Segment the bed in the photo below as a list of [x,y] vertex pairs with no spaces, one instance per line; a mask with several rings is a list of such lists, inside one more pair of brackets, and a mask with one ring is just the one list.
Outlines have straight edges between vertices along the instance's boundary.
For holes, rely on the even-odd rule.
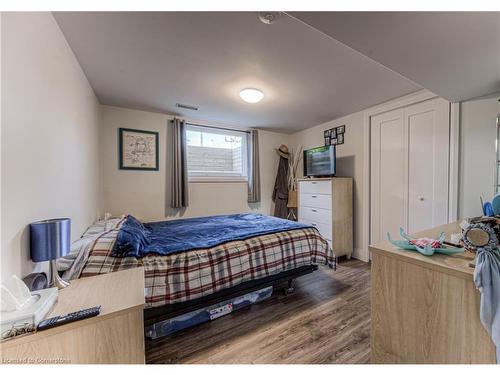
[[[244,234],[231,238],[232,233],[238,233],[238,230],[228,230],[224,233],[215,235],[223,238],[220,243],[207,241],[210,246],[205,247],[201,244],[196,244],[193,249],[178,249],[179,244],[173,247],[179,250],[168,254],[148,253],[138,254],[133,251],[125,251],[121,254],[131,253],[135,256],[117,256],[116,251],[118,242],[126,231],[125,226],[131,215],[125,215],[120,218],[90,228],[82,238],[87,240],[78,250],[62,261],[59,267],[64,273],[65,278],[87,277],[142,266],[145,270],[146,299],[145,324],[211,304],[233,296],[291,280],[316,270],[320,263],[335,268],[336,260],[332,250],[326,241],[315,228],[304,225],[294,225],[286,219],[279,223],[274,231],[255,231],[253,236],[251,228]],[[223,215],[214,217],[174,220],[168,222],[152,223],[159,226],[168,224],[171,232],[171,225],[183,225],[190,229],[172,238],[182,244],[189,241],[190,233],[201,233],[200,237],[204,236],[203,223],[212,220],[234,219],[235,215]],[[281,220],[263,215],[243,214],[249,222],[262,223],[261,227],[271,220]],[[79,269],[75,271],[75,265],[79,262]]]

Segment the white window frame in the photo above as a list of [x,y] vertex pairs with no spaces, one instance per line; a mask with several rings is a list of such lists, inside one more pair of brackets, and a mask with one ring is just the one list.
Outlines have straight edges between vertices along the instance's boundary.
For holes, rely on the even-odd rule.
[[[231,136],[242,136],[242,154],[243,176],[231,174],[224,176],[224,172],[210,173],[194,173],[189,171],[189,162],[188,165],[188,182],[235,182],[248,183],[248,155],[249,151],[248,136],[248,132],[243,130],[233,130],[216,127],[214,126],[193,124],[191,123],[186,123],[186,131],[191,130],[201,129],[203,132],[208,133],[221,134]],[[188,152],[186,143],[186,152],[188,157]]]

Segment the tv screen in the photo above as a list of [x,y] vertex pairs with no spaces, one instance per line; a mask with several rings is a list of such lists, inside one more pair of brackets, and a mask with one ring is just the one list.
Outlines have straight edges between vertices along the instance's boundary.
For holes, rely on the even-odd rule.
[[336,151],[335,146],[331,145],[332,146],[324,146],[311,149],[304,151],[304,176],[334,176],[336,172]]

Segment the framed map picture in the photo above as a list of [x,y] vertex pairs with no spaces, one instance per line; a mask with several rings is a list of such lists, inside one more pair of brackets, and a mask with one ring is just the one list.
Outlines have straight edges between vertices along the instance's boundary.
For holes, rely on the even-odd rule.
[[159,170],[159,136],[158,132],[153,132],[149,131],[119,128],[119,168],[127,170]]

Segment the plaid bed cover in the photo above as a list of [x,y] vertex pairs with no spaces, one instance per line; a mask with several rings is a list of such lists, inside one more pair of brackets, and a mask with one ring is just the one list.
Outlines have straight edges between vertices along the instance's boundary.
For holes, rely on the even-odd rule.
[[161,306],[196,299],[250,280],[254,280],[277,274],[281,272],[312,264],[323,264],[334,265],[335,259],[332,249],[314,228],[299,229],[254,237],[249,239],[229,242],[211,248],[161,256],[152,255],[139,259],[131,257],[119,258],[110,256],[119,230],[116,228],[103,233],[95,242],[80,277],[87,277],[141,266],[145,268],[146,308]]

